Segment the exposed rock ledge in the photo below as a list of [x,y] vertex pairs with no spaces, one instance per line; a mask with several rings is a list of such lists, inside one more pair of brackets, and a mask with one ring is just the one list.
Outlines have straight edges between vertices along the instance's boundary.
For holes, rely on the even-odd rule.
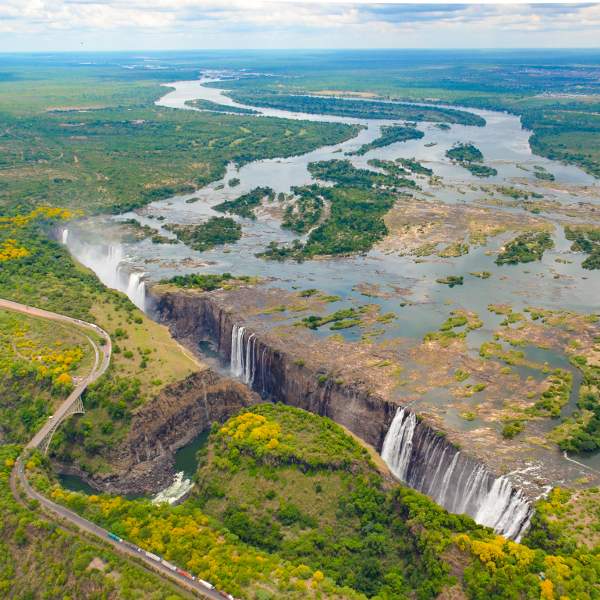
[[57,464],[58,470],[65,473],[77,475],[93,487],[110,493],[127,494],[153,494],[171,483],[174,473],[173,465],[174,453],[200,433],[210,427],[213,422],[223,422],[243,407],[256,403],[260,399],[240,383],[223,377],[208,368],[190,375],[185,379],[164,388],[158,396],[137,409],[133,416],[129,433],[125,440],[112,450],[108,458],[114,470],[108,475],[96,474],[91,477],[73,465]]

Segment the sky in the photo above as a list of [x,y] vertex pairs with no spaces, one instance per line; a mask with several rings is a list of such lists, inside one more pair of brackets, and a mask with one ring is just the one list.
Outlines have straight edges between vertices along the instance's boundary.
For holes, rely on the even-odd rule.
[[430,3],[404,4],[383,0],[342,1],[246,0],[0,0],[0,52],[223,49],[322,48],[569,48],[600,47],[600,4],[588,3],[488,3],[468,4]]

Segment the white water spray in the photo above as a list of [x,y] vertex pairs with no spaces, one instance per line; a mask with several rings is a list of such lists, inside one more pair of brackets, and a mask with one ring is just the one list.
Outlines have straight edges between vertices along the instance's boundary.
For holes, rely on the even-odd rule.
[[68,236],[69,232],[67,228],[65,228],[62,230],[61,237],[62,243],[63,245],[67,245],[68,240]]
[[106,286],[120,291],[126,294],[135,305],[143,311],[145,307],[146,294],[144,277],[146,273],[129,269],[122,246],[117,244],[112,244],[108,246],[88,244],[79,240],[71,240],[67,230],[62,230],[62,243],[68,243],[70,252],[83,264],[94,271],[98,277]]
[[256,376],[257,358],[257,353],[256,334],[252,333],[246,337],[247,329],[243,326],[239,326],[235,324],[232,329],[231,345],[230,364],[230,369],[233,376],[241,378],[248,386],[252,387]]
[[416,423],[416,418],[414,413],[409,413],[408,417],[404,420],[404,408],[399,408],[384,441],[381,456],[388,465],[396,477],[405,483],[412,450],[412,440]]
[[181,498],[191,490],[193,486],[193,482],[189,479],[184,477],[184,472],[180,470],[175,476],[171,485],[161,491],[152,498],[152,503],[156,505],[163,503],[173,504],[174,503]]
[[483,465],[464,455],[429,428],[418,423],[414,414],[399,407],[384,440],[381,455],[397,478],[411,487],[427,494],[450,512],[471,515],[477,523],[491,527],[498,533],[518,541],[528,526],[532,512],[530,501],[522,491],[515,487],[507,477],[496,477]]

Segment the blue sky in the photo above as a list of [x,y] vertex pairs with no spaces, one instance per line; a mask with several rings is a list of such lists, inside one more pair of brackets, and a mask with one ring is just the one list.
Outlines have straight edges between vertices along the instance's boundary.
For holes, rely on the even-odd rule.
[[345,1],[241,0],[0,0],[0,51],[129,50],[263,48],[421,48],[600,47],[600,4],[517,3],[507,4],[488,3],[468,4],[429,3],[405,4],[383,0],[349,2]]

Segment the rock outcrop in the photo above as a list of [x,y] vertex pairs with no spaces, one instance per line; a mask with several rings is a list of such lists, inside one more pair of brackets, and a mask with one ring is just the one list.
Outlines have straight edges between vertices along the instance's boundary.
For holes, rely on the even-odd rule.
[[122,494],[152,494],[171,483],[174,474],[173,461],[175,452],[199,434],[209,428],[213,422],[223,422],[244,407],[256,403],[259,399],[257,395],[250,392],[247,387],[231,379],[224,378],[210,369],[205,369],[190,375],[185,379],[164,388],[157,397],[138,408],[134,413],[129,432],[124,441],[109,452],[108,459],[113,467],[109,475],[98,473],[90,476],[73,465],[59,465],[59,471],[77,475],[92,486],[107,492]]

